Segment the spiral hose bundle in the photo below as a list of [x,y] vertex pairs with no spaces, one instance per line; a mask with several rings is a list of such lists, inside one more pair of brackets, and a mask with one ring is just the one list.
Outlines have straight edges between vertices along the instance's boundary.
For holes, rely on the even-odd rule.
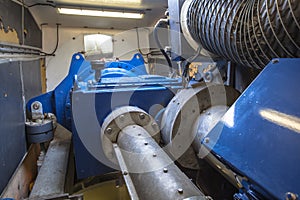
[[245,66],[261,69],[274,58],[289,58],[300,57],[300,0],[192,0],[186,14],[188,28],[190,33],[194,40],[203,46],[204,48],[213,53]]

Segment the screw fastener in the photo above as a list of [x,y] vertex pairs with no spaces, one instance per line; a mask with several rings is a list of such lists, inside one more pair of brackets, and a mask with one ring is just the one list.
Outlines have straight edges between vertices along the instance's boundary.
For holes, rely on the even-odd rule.
[[145,114],[144,113],[140,113],[139,116],[140,119],[143,120],[145,119]]
[[37,110],[38,110],[40,106],[39,105],[38,103],[34,103],[33,106],[34,109]]
[[112,132],[112,128],[107,128],[106,131],[107,134],[111,134]]
[[210,138],[208,137],[207,136],[204,140],[205,143],[209,143],[210,142]]
[[298,199],[298,195],[290,192],[289,192],[287,193],[286,194],[286,198],[284,199],[289,200],[297,200]]
[[119,118],[119,119],[122,123],[125,119],[125,116],[124,115],[120,115]]
[[184,189],[180,188],[177,190],[179,194],[183,194],[183,190]]

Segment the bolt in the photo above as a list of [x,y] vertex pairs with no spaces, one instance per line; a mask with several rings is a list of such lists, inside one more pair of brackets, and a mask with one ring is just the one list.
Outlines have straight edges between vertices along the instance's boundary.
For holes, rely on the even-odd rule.
[[123,175],[127,176],[125,175],[128,175],[128,173],[129,172],[125,171],[124,170]]
[[154,152],[153,157],[157,157],[157,156]]
[[205,143],[209,143],[210,142],[210,138],[208,137],[207,136],[204,140]]
[[165,167],[163,170],[164,173],[167,173],[168,171],[167,167],[166,169]]
[[66,106],[66,108],[71,108],[71,104],[69,103],[67,103]]
[[143,120],[145,119],[145,114],[144,113],[140,113],[139,116],[140,119]]
[[33,109],[38,110],[40,107],[41,106],[37,103],[34,103],[33,105]]
[[125,119],[125,116],[124,115],[120,115],[119,118],[119,119],[122,123]]
[[209,111],[207,114],[208,116],[212,114],[210,113]]
[[184,189],[180,188],[177,190],[179,194],[183,194],[183,190]]
[[275,64],[279,63],[279,59],[274,59],[273,58],[272,63]]
[[289,200],[297,200],[298,199],[298,195],[290,192],[289,192],[287,193],[286,194],[286,198],[284,199]]
[[143,143],[146,145],[148,145],[148,142]]
[[156,131],[158,127],[158,126],[155,122],[153,123],[152,124],[152,128]]
[[138,136],[141,136],[143,134],[139,133]]
[[106,129],[106,133],[109,134],[113,133],[112,132],[112,127],[111,129],[110,127]]

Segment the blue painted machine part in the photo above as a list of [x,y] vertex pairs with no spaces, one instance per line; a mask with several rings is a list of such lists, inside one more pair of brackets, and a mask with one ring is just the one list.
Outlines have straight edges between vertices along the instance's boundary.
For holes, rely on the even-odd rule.
[[278,59],[278,61],[270,63],[227,112],[221,120],[208,135],[210,141],[208,144],[202,143],[209,149],[211,149],[213,154],[234,171],[242,176],[246,177],[249,186],[247,192],[257,193],[263,195],[268,199],[285,199],[287,193],[300,194],[300,120],[300,59]]
[[[96,102],[89,102],[95,104],[95,109],[98,122],[101,125],[106,117],[116,108],[124,106],[136,106],[148,112],[152,112],[154,116],[160,111],[158,110],[153,113],[153,109],[157,107],[161,109],[167,106],[169,102],[177,92],[177,90],[182,88],[180,79],[172,79],[164,77],[154,76],[141,76],[137,77],[129,77],[119,79],[117,78],[104,79],[103,83],[96,83],[87,87],[82,87],[72,93],[73,99],[74,99],[73,104],[76,108],[82,110],[82,116],[76,116],[80,121],[87,120],[86,129],[90,129],[91,124],[87,122],[92,120],[85,117],[90,115],[84,115],[85,109],[79,108],[86,106],[81,104],[86,101],[82,99],[91,99]],[[73,139],[75,151],[75,157],[77,173],[77,177],[81,179],[102,174],[113,171],[101,163],[89,152],[81,140],[76,129],[76,124],[73,127]],[[101,152],[102,144],[99,138],[100,130],[96,131],[91,131],[88,137],[93,142],[99,142],[95,145]]]
[[101,73],[101,78],[105,78],[124,77],[133,77],[143,75],[147,75],[146,66],[145,68],[143,56],[140,54],[138,53],[133,56],[132,60],[128,61],[121,61],[109,62],[105,64],[105,68]]
[[[95,76],[96,70],[93,69],[90,62],[86,61],[81,54],[74,54],[72,60],[69,73],[65,79],[59,84],[55,90],[32,99],[27,104],[27,110],[30,111],[30,105],[35,101],[41,101],[45,113],[51,112],[55,114],[59,123],[73,132],[73,137],[77,177],[80,179],[107,173],[113,170],[101,163],[88,151],[78,136],[72,113],[72,106],[81,107],[82,105],[81,101],[76,101],[71,104],[71,95],[72,99],[83,98],[92,95],[95,101],[95,107],[98,123],[101,125],[106,116],[114,109],[120,106],[136,106],[146,111],[151,111],[155,117],[159,110],[153,111],[157,108],[161,109],[166,107],[178,89],[181,89],[181,79],[176,79],[153,75],[148,75],[145,67],[143,58],[141,54],[135,54],[131,61],[125,61],[107,62],[101,72],[101,76],[99,81],[95,81]],[[99,130],[89,137],[99,142],[99,148],[102,148],[99,137]],[[91,126],[87,122],[85,126]]]
[[[35,101],[40,101],[43,106],[44,113],[53,113],[56,115],[58,123],[59,123],[69,130],[71,130],[71,108],[70,93],[73,86],[74,76],[77,75],[80,82],[87,82],[94,79],[95,75],[95,70],[92,69],[90,62],[85,60],[82,54],[77,53],[72,56],[71,64],[68,75],[65,78],[53,91],[44,94],[34,98],[29,101],[26,106],[28,112],[30,112],[30,108],[31,104]],[[127,77],[136,77],[140,75],[147,75],[146,69],[144,64],[144,60],[141,54],[135,54],[132,59],[128,61],[124,60],[125,61],[109,62],[105,63],[105,69],[101,72],[103,73],[101,79]]]
[[38,101],[42,103],[44,113],[53,113],[56,115],[58,123],[59,123],[69,130],[71,130],[71,117],[70,112],[71,106],[70,101],[70,97],[69,97],[71,89],[73,85],[74,76],[78,73],[79,69],[86,68],[90,66],[89,62],[85,61],[83,56],[78,53],[73,55],[68,75],[65,78],[56,88],[55,90],[41,95],[32,99],[27,102],[26,109],[30,112],[30,106],[34,101]]

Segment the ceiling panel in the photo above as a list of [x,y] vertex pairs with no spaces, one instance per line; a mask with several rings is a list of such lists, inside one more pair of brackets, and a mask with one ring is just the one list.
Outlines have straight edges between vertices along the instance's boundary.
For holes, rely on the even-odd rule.
[[[145,12],[144,19],[128,19],[110,18],[96,17],[82,16],[62,15],[58,13],[56,8],[49,6],[41,6],[41,5],[30,7],[30,10],[37,21],[37,23],[41,24],[46,23],[50,25],[54,25],[59,22],[62,26],[71,27],[82,27],[99,28],[108,29],[112,28],[125,30],[130,29],[137,27],[143,27],[152,26],[157,20],[163,16],[165,11],[167,7],[167,0],[83,0],[53,0],[54,4],[58,6],[64,6],[62,5],[89,8],[109,8],[121,10],[127,10],[125,9],[136,10],[141,10]],[[45,0],[25,0],[25,4],[29,6],[38,3],[43,4],[48,2]]]

